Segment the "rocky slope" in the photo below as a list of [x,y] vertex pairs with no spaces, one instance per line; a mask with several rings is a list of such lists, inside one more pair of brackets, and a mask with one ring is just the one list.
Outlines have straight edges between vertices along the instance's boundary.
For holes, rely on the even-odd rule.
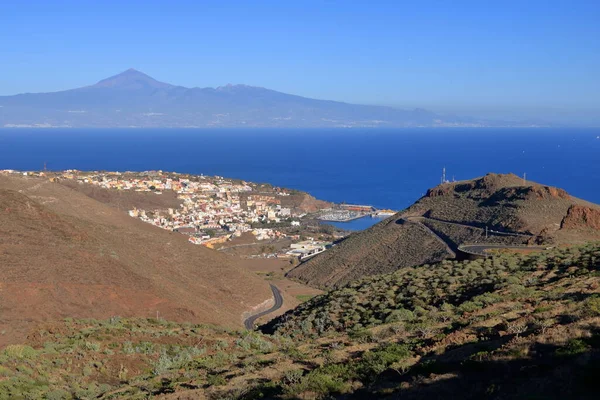
[[267,283],[242,267],[239,260],[188,242],[185,236],[162,230],[128,216],[120,211],[64,186],[41,179],[0,176],[0,316],[1,343],[23,338],[31,327],[39,322],[68,317],[81,318],[107,318],[114,315],[143,317],[158,316],[176,321],[207,322],[230,326],[242,326],[242,313],[270,298],[271,294]]
[[[364,231],[354,234],[332,249],[307,261],[290,272],[289,276],[318,287],[337,287],[361,277],[393,271],[403,267],[441,261],[446,258],[452,258],[460,243],[483,242],[515,244],[534,243],[576,243],[600,237],[600,232],[597,227],[598,206],[571,196],[563,190],[531,182],[525,182],[515,175],[489,174],[483,177],[467,181],[445,183],[431,189],[411,207]],[[515,232],[525,236],[502,235],[491,231],[510,233]],[[485,226],[489,231],[489,236],[485,238]],[[440,237],[447,246],[440,244]]]
[[561,223],[561,230],[585,229],[600,230],[600,209],[578,205],[574,205],[569,208],[566,216],[563,219]]

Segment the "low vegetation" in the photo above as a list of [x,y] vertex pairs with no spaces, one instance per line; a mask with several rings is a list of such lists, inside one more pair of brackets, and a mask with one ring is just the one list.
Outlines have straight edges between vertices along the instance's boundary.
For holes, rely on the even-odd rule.
[[566,306],[574,301],[575,295],[583,296],[597,291],[597,269],[600,262],[600,251],[595,244],[581,247],[562,248],[530,255],[506,253],[490,258],[462,262],[446,260],[436,264],[404,268],[395,273],[371,277],[353,282],[344,287],[312,299],[289,313],[271,322],[268,329],[298,337],[316,337],[332,331],[354,331],[387,323],[399,323],[408,329],[427,325],[434,325],[439,322],[448,322],[470,315],[480,315],[491,306],[499,316],[498,303],[505,303],[511,307],[518,307],[525,312],[549,302]]
[[251,399],[268,398],[292,399],[359,398],[595,398],[598,390],[597,376],[600,371],[600,243],[527,255],[503,254],[488,259],[465,262],[445,261],[439,264],[405,268],[394,273],[366,278],[312,299],[261,328],[265,333],[223,329],[204,325],[180,324],[154,319],[67,320],[43,327],[23,344],[7,346],[0,354],[0,399],[144,398],[161,394],[167,398]]

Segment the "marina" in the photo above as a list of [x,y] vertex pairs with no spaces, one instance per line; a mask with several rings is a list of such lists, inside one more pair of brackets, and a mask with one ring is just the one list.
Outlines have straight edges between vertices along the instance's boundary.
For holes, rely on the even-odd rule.
[[375,218],[383,218],[394,215],[396,211],[389,209],[383,209],[379,210],[372,206],[366,205],[340,204],[334,208],[323,210],[316,216],[316,219],[329,222],[339,222],[341,223],[348,222],[369,216]]
[[347,222],[367,216],[368,214],[359,211],[341,210],[327,210],[319,215],[317,218],[322,221],[335,222]]

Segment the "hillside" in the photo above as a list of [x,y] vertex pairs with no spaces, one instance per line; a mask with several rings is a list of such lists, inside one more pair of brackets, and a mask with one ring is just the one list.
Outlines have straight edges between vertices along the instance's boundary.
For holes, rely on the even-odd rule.
[[113,316],[149,317],[158,315],[175,321],[204,322],[230,326],[241,326],[243,314],[272,297],[267,283],[242,267],[239,260],[199,246],[191,245],[184,236],[157,228],[130,217],[125,213],[64,186],[44,179],[0,176],[0,318],[1,343],[23,339],[29,330],[40,321],[49,321],[67,317],[76,318],[107,318]]
[[91,198],[122,211],[128,211],[135,208],[148,210],[159,209],[177,208],[181,206],[182,202],[174,191],[164,190],[161,196],[158,196],[153,193],[118,190],[112,190],[89,184],[81,184],[71,180],[61,180],[60,184],[82,193]]
[[311,300],[261,328],[275,335],[154,319],[67,320],[43,325],[22,344],[9,346],[0,352],[0,392],[7,398],[71,399],[75,398],[140,399],[155,396],[166,399],[446,399],[562,399],[567,398],[596,399],[600,366],[600,243],[596,243],[529,255],[504,254],[490,259],[408,267],[398,272],[360,280]]
[[399,127],[422,126],[481,126],[502,124],[461,117],[445,117],[423,109],[403,110],[389,107],[351,104],[333,101],[313,99],[246,85],[228,85],[215,88],[188,88],[160,82],[141,72],[131,69],[89,86],[52,93],[29,93],[10,96],[0,96],[0,127],[40,126],[69,127],[307,127]]
[[[600,207],[569,195],[563,190],[523,180],[515,175],[489,174],[483,177],[467,181],[445,183],[431,189],[413,205],[367,230],[353,234],[334,248],[311,259],[291,271],[288,276],[318,287],[339,287],[353,280],[372,275],[391,272],[404,267],[436,262],[453,257],[461,244],[478,242],[514,244],[536,244],[581,243],[591,239],[600,238],[600,232],[597,228],[600,215]],[[501,234],[518,233],[523,236]],[[487,239],[485,229],[486,225],[488,229]]]

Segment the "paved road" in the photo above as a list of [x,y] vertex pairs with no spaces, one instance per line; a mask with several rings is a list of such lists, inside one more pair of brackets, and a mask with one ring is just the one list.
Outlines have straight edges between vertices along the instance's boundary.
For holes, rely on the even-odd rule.
[[418,225],[419,226],[426,231],[435,238],[445,247],[446,251],[450,254],[452,258],[456,258],[456,253],[452,250],[447,242],[428,227],[420,221],[424,218],[416,217],[407,217],[405,218],[400,218],[400,220]]
[[274,306],[267,310],[256,314],[249,317],[244,321],[244,325],[246,329],[250,330],[254,330],[254,325],[256,320],[263,316],[271,313],[276,311],[283,306],[283,297],[279,289],[275,285],[271,284],[270,285],[273,295],[275,302]]
[[[404,218],[407,220],[424,221],[422,220],[435,222],[462,227],[485,231],[485,228],[478,226],[468,224],[446,221],[438,219],[424,217],[422,216],[412,216]],[[532,234],[519,233],[515,232],[505,232],[488,229],[488,233],[501,235],[508,236],[512,236],[529,238],[533,236]]]
[[467,253],[479,255],[489,256],[490,254],[485,251],[487,250],[501,250],[505,249],[510,250],[546,250],[548,247],[538,246],[514,246],[498,244],[499,245],[491,244],[480,244],[476,245],[463,245],[459,246],[460,250]]
[[[493,244],[482,244],[475,244],[459,245],[458,248],[462,252],[475,255],[490,256],[492,255],[485,250],[500,250],[504,249],[511,250],[546,250],[548,247],[536,246],[513,245]],[[432,219],[420,216],[409,216],[404,218],[400,218],[401,220],[418,224],[424,228],[444,244],[449,252],[456,258],[456,254],[451,249],[446,241],[421,222],[424,220],[430,220],[436,222],[482,230],[482,228],[469,225],[444,221]],[[490,232],[513,236],[530,237],[532,235],[515,233],[508,233],[493,231],[488,231]]]

